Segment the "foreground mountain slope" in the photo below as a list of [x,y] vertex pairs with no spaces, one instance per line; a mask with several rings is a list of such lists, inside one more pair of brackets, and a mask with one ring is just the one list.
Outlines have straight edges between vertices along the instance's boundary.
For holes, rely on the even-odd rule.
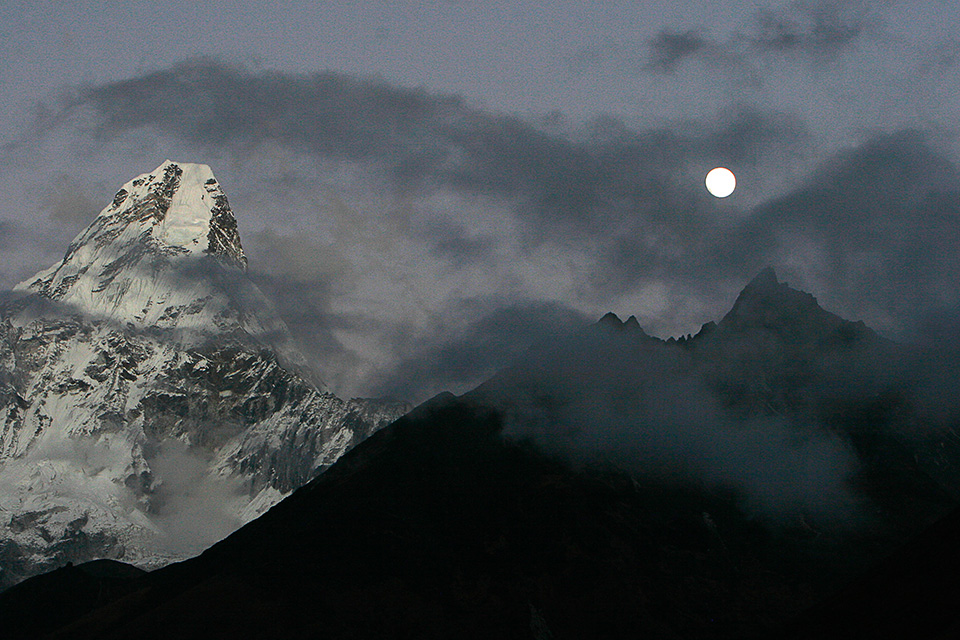
[[741,637],[808,604],[810,587],[797,577],[798,563],[780,558],[783,568],[772,566],[769,557],[776,538],[740,516],[728,496],[712,495],[686,485],[647,487],[618,472],[580,473],[527,447],[503,441],[496,411],[444,396],[381,431],[344,456],[334,467],[267,513],[195,559],[157,571],[140,580],[134,592],[65,627],[51,637],[179,637],[203,635],[246,638],[271,636],[349,638],[415,637],[420,638],[634,638],[640,630],[656,637]]
[[920,640],[946,640],[960,636],[960,510],[956,510],[932,526],[877,566],[830,598],[779,628],[773,637],[789,640],[837,640],[856,637],[880,640],[898,640],[904,638]]
[[333,462],[343,451],[408,410],[404,403],[358,399],[346,401],[327,391],[305,368],[282,321],[244,272],[246,264],[235,219],[221,188],[207,165],[166,162],[154,171],[131,180],[68,249],[62,261],[18,286],[20,296],[9,301],[0,316],[0,563],[0,589],[40,571],[97,558],[121,558],[148,568],[192,555],[264,511]]
[[[52,637],[173,637],[203,634],[238,638],[263,636],[353,638],[413,637],[422,638],[729,638],[774,637],[778,628],[957,505],[950,483],[951,451],[932,444],[946,436],[913,392],[929,384],[907,350],[820,309],[813,297],[785,286],[770,271],[753,280],[723,321],[686,340],[663,342],[644,334],[634,319],[623,323],[613,315],[575,335],[539,346],[477,390],[460,398],[441,396],[355,447],[323,475],[197,558],[135,579],[130,592],[62,626]],[[34,638],[30,620],[0,596],[0,615]],[[942,454],[923,462],[928,446]]]
[[30,627],[32,636],[36,636],[53,631],[89,611],[112,601],[128,593],[145,571],[121,562],[103,559],[89,562],[75,566],[71,564],[22,582],[3,593],[4,606],[0,618],[4,622],[5,637],[17,637],[18,630]]

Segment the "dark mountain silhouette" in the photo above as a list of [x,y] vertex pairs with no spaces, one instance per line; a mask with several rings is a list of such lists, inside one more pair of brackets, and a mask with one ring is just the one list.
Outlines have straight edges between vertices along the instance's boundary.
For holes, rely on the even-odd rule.
[[857,637],[885,640],[908,638],[919,640],[944,640],[960,637],[960,512],[954,511],[917,536],[901,549],[833,596],[783,626],[775,636],[789,640],[826,640]]
[[[954,418],[931,418],[914,394],[930,383],[918,355],[821,309],[811,295],[791,289],[766,270],[746,287],[727,316],[688,339],[664,342],[611,315],[573,335],[537,346],[509,368],[466,396],[441,395],[362,442],[317,479],[197,558],[126,581],[109,602],[100,600],[47,628],[36,622],[44,607],[75,587],[51,574],[42,590],[32,580],[0,597],[0,625],[14,637],[101,638],[231,637],[348,638],[770,638],[830,619],[830,595],[957,505],[951,480],[956,459],[941,426]],[[828,608],[810,623],[799,615],[817,602]],[[38,593],[28,603],[16,593]]]
[[136,578],[144,576],[146,572],[131,565],[108,559],[101,559],[74,566],[70,564],[21,583],[4,592],[2,617],[5,634],[28,629],[33,636],[39,636],[54,630],[87,612],[112,601],[128,593],[136,583]]
[[[527,447],[502,440],[497,413],[448,396],[438,398],[365,442],[310,485],[194,560],[159,570],[139,580],[128,594],[60,629],[52,638],[277,637],[388,638],[520,638],[543,637],[568,638],[633,638],[640,629],[662,637],[716,636],[739,637],[757,630],[759,621],[780,619],[811,602],[808,585],[796,575],[804,571],[769,532],[740,516],[729,496],[704,494],[691,486],[634,483],[628,475],[611,472],[578,472]],[[9,616],[8,599],[0,596],[0,611]],[[787,540],[797,554],[802,544]]]

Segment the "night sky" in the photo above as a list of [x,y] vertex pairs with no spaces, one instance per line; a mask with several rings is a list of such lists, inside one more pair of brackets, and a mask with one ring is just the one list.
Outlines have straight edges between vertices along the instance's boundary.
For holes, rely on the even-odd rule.
[[[270,296],[333,390],[345,396],[387,394],[417,401],[442,389],[463,392],[536,342],[613,312],[636,316],[647,332],[663,337],[692,332],[727,311],[741,287],[767,264],[792,285],[814,293],[827,309],[865,322],[889,337],[910,340],[956,317],[960,299],[960,187],[958,163],[960,4],[944,0],[925,2],[643,2],[574,2],[314,3],[310,8],[273,2],[223,2],[207,6],[181,2],[4,3],[0,39],[0,287],[5,289],[53,263],[124,182],[168,159],[210,164],[234,207],[253,277]],[[705,173],[720,164],[737,173],[739,189],[727,199],[714,199],[702,187]]]

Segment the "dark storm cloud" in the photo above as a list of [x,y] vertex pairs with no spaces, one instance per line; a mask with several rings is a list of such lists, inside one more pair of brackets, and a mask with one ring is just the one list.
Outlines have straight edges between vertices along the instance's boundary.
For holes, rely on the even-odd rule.
[[692,160],[709,159],[744,164],[757,164],[766,152],[775,149],[792,149],[807,139],[808,134],[803,123],[795,117],[742,104],[735,104],[714,119],[698,121],[678,121],[670,128],[652,128],[638,131],[630,129],[619,119],[609,116],[598,117],[590,123],[590,139],[588,145],[604,167],[616,164],[632,155],[649,159],[644,162],[651,170],[655,168],[664,173],[676,171]]
[[699,255],[702,244],[717,241],[716,202],[703,192],[700,167],[724,164],[748,171],[755,170],[760,162],[771,153],[789,152],[805,141],[808,135],[800,122],[790,117],[739,106],[715,121],[677,124],[674,128],[632,130],[615,117],[603,116],[588,124],[589,138],[551,164],[551,171],[539,176],[536,190],[517,209],[518,215],[532,223],[531,230],[540,238],[601,238],[599,278],[610,285],[629,283],[644,275],[688,272],[692,255]]
[[925,54],[925,59],[918,68],[918,72],[922,74],[938,74],[956,66],[960,56],[960,42],[956,41],[935,45],[930,51]]
[[[823,163],[800,189],[760,207],[740,232],[740,244],[736,252],[760,262],[794,265],[794,270],[814,280],[834,304],[842,304],[884,330],[901,333],[933,308],[960,305],[960,257],[955,250],[960,244],[960,173],[955,163],[935,148],[924,135],[914,130],[880,135]],[[885,317],[890,318],[888,326],[883,326]]]
[[[267,72],[256,73],[210,60],[195,60],[123,82],[81,89],[43,122],[59,122],[74,110],[91,107],[97,116],[96,132],[104,139],[147,125],[200,146],[244,154],[267,142],[278,143],[312,155],[370,162],[387,167],[399,188],[417,190],[443,185],[473,192],[526,198],[540,215],[565,216],[574,210],[583,213],[603,199],[599,193],[617,152],[651,156],[644,166],[666,173],[682,162],[683,146],[698,146],[698,140],[672,140],[670,131],[627,132],[628,141],[615,150],[609,145],[588,145],[544,133],[516,117],[490,114],[467,106],[460,98],[431,94],[424,90],[393,87],[383,82],[330,73],[295,75]],[[748,140],[754,133],[749,127],[739,132]]]
[[647,68],[656,73],[673,73],[682,61],[700,52],[710,44],[697,30],[689,30],[682,32],[677,32],[666,30],[660,32],[649,41],[649,56]]
[[766,152],[776,148],[787,150],[795,149],[809,139],[809,134],[801,121],[797,118],[780,113],[763,111],[749,106],[741,106],[731,110],[728,114],[707,126],[702,125],[694,138],[695,143],[690,151],[704,158],[712,158],[740,165],[757,165],[762,159]]
[[[546,133],[516,117],[490,114],[468,106],[460,99],[332,73],[301,75],[249,71],[210,60],[196,60],[130,80],[83,89],[65,100],[59,112],[46,120],[59,123],[73,110],[93,109],[98,134],[104,140],[146,125],[218,153],[226,149],[243,158],[266,145],[278,145],[320,159],[346,159],[386,172],[393,182],[394,194],[411,200],[444,190],[493,199],[526,223],[523,241],[529,248],[554,239],[568,244],[619,233],[612,246],[633,242],[642,255],[631,263],[637,269],[662,261],[664,248],[709,234],[709,202],[705,200],[699,182],[687,180],[684,173],[690,160],[705,159],[718,162],[757,163],[769,150],[797,144],[800,126],[787,118],[743,107],[718,121],[677,129],[632,130],[613,117],[598,118],[589,126],[586,140]],[[456,232],[455,225],[442,229],[439,238],[428,238],[434,254],[454,264],[479,260],[495,246],[477,235]],[[409,232],[429,236],[438,230],[422,226]]]
[[[98,116],[96,134],[105,139],[146,125],[208,149],[227,149],[244,156],[265,142],[277,143],[314,156],[381,163],[395,174],[399,185],[407,188],[423,186],[433,179],[455,182],[466,188],[495,191],[517,189],[526,178],[509,171],[518,161],[530,159],[524,145],[538,135],[533,128],[512,117],[489,115],[466,106],[460,98],[431,94],[424,90],[397,88],[377,80],[361,79],[333,72],[299,75],[265,72],[255,73],[213,60],[196,59],[134,79],[79,90],[41,123],[58,123],[69,113],[83,107],[92,108]],[[496,163],[506,158],[506,169]]]
[[[37,271],[36,259],[52,262],[63,257],[64,251],[77,230],[77,225],[59,222],[51,229],[39,228],[13,220],[0,220],[0,249],[3,253],[3,259],[0,263],[0,279],[12,285],[28,277]],[[30,263],[24,264],[24,255],[29,259]]]
[[468,263],[486,260],[495,249],[496,241],[490,237],[471,237],[463,226],[450,223],[436,222],[427,225],[418,232],[429,241],[431,254],[444,261],[452,268],[458,268]]
[[[595,178],[585,174],[571,178],[565,189],[595,192],[597,205],[589,222],[594,233],[605,238],[600,252],[602,268],[594,285],[610,292],[622,291],[644,276],[678,279],[701,279],[705,272],[718,277],[717,270],[729,264],[725,236],[732,230],[718,223],[715,201],[702,190],[702,173],[691,174],[689,167],[729,166],[746,176],[759,171],[760,163],[772,152],[791,154],[807,141],[808,133],[796,118],[742,106],[714,121],[678,124],[676,128],[633,132],[609,116],[596,124],[594,138],[589,147],[596,166]],[[749,272],[734,272],[736,278],[745,278]],[[580,220],[581,229],[587,220]]]
[[95,218],[109,197],[108,193],[101,185],[97,185],[97,192],[96,197],[91,196],[88,189],[81,185],[77,181],[67,174],[61,173],[53,178],[46,186],[47,191],[41,197],[40,207],[42,212],[46,213],[57,226],[65,226],[76,232],[85,227]]
[[616,47],[608,44],[606,45],[593,44],[581,47],[572,55],[566,58],[564,62],[567,71],[573,75],[581,75],[588,72],[597,67],[612,56],[617,56],[620,50]]
[[559,339],[586,325],[588,319],[578,312],[561,304],[536,302],[513,302],[504,304],[493,300],[464,301],[460,314],[475,314],[479,318],[457,333],[439,329],[434,335],[416,337],[416,342],[407,344],[404,348],[408,353],[393,371],[384,374],[376,389],[376,394],[395,397],[423,399],[444,390],[451,390],[460,393],[478,385],[491,375],[521,356],[531,345]]
[[0,250],[4,250],[12,246],[17,240],[18,236],[22,233],[17,224],[7,220],[0,220]]
[[593,198],[591,191],[563,192],[566,184],[584,184],[582,174],[591,172],[589,154],[576,144],[544,134],[516,117],[488,114],[466,106],[462,100],[333,73],[291,75],[269,72],[254,73],[211,60],[194,60],[131,80],[81,89],[37,123],[40,128],[57,125],[72,112],[87,107],[97,115],[96,132],[102,140],[148,125],[200,147],[216,150],[227,149],[242,157],[269,141],[318,157],[367,162],[385,169],[393,176],[396,188],[409,193],[446,186],[473,193],[518,197],[530,200],[535,211],[555,205],[562,210],[589,206]]

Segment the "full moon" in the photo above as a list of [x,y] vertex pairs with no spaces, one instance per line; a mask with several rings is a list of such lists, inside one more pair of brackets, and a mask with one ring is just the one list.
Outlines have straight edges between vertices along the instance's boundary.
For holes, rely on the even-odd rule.
[[706,176],[705,183],[707,190],[714,196],[720,198],[724,198],[728,196],[735,190],[736,184],[736,180],[734,175],[730,170],[723,167],[717,167],[708,172]]

